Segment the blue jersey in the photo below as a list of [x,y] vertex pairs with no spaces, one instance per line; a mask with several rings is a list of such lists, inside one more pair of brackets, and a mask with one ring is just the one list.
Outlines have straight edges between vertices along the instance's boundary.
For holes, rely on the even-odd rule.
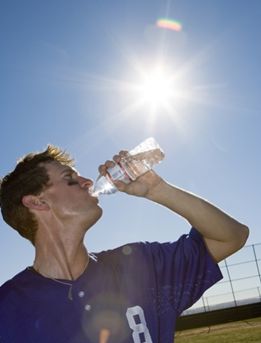
[[43,277],[31,268],[26,269],[4,284],[0,289],[0,343],[7,343],[173,343],[176,318],[186,309],[199,299],[205,290],[222,278],[219,268],[208,253],[200,234],[193,228],[188,235],[183,235],[176,242],[162,243],[135,243],[123,246],[116,249],[90,255],[90,262],[84,273],[76,281],[58,280]]

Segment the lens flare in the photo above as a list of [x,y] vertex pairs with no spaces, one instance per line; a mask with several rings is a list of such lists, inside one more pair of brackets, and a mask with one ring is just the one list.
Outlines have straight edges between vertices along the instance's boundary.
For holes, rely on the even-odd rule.
[[99,339],[99,343],[107,343],[109,339],[110,335],[110,331],[107,329],[102,329],[100,332]]
[[178,32],[182,30],[182,24],[179,22],[174,20],[163,18],[159,19],[158,19],[156,23],[157,27],[167,29],[173,30]]

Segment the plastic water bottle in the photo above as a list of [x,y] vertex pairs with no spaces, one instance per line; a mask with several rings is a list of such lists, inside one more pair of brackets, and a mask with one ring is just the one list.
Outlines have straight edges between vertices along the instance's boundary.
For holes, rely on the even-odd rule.
[[122,158],[119,163],[114,166],[115,167],[108,168],[106,176],[99,176],[93,186],[90,192],[93,196],[98,196],[102,194],[111,194],[117,192],[117,188],[112,181],[121,181],[127,184],[131,182],[136,180],[137,178],[153,168],[154,165],[162,161],[164,157],[164,152],[153,137],[147,139],[141,143],[136,147],[130,151],[129,151],[127,155]]

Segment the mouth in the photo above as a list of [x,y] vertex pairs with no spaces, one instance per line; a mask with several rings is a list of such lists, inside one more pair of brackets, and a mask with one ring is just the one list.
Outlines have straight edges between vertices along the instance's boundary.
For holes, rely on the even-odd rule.
[[98,198],[98,194],[94,191],[94,186],[92,186],[88,188],[88,192],[91,197],[93,197]]
[[95,194],[91,192],[89,192],[89,197],[94,200],[97,204],[99,203],[99,199],[98,195]]

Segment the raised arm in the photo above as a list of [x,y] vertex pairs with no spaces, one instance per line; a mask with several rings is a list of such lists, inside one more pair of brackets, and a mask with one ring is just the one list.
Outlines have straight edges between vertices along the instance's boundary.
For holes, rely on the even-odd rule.
[[237,251],[244,245],[248,237],[249,231],[248,227],[240,223],[230,216],[222,211],[218,208],[207,201],[195,195],[162,181],[145,197],[164,206],[175,212],[185,218],[194,227],[201,233],[205,241],[207,247],[210,253],[217,263]]
[[[241,248],[245,243],[248,237],[249,233],[248,227],[242,224],[218,208],[207,201],[193,194],[169,184],[161,178],[155,172],[151,171],[140,177],[135,181],[127,185],[122,182],[115,183],[119,190],[129,194],[144,197],[166,207],[185,218],[188,222],[200,232],[210,253],[216,262],[223,260]],[[106,173],[106,168],[112,166],[109,160],[106,164],[100,167],[100,173]],[[118,156],[113,159],[117,162]]]

